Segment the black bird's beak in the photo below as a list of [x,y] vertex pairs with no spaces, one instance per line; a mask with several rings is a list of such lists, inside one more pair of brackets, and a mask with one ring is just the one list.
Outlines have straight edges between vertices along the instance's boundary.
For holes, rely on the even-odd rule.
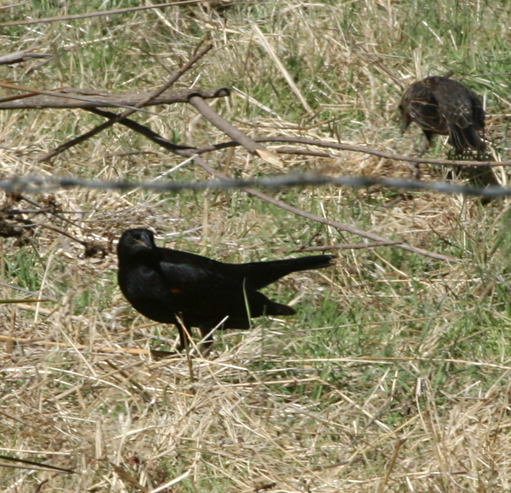
[[139,237],[135,238],[134,239],[134,243],[138,245],[143,246],[147,248],[152,248],[153,246],[153,241],[150,235],[144,232]]

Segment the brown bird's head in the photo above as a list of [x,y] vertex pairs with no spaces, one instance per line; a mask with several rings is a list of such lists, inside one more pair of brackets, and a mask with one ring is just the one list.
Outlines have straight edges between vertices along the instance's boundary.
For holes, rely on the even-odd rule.
[[410,86],[405,92],[403,96],[399,105],[399,109],[401,114],[401,133],[404,133],[413,120],[410,111]]

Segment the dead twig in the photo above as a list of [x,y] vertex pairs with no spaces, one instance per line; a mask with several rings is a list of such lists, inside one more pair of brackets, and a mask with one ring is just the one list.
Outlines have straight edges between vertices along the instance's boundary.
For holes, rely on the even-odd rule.
[[396,443],[394,447],[394,452],[387,470],[382,482],[379,485],[377,492],[379,493],[383,493],[390,477],[390,475],[395,465],[399,451],[402,445],[406,442],[406,438],[400,438]]
[[0,65],[9,64],[21,63],[21,62],[33,59],[44,58],[49,58],[54,56],[47,54],[31,53],[27,51],[19,51],[17,52],[11,53],[7,55],[0,56]]
[[301,93],[288,71],[263,33],[259,28],[255,22],[252,27],[262,46],[276,65],[292,91],[298,99],[308,114],[312,114],[313,111]]
[[26,467],[27,465],[31,466],[35,466],[35,471],[36,470],[40,470],[49,469],[56,471],[64,472],[72,474],[79,474],[78,472],[73,470],[59,467],[48,464],[38,462],[25,459],[20,459],[3,455],[0,455],[0,459],[11,462],[20,463],[24,465],[16,465],[9,463],[4,463],[0,464],[2,467],[19,468],[34,469],[33,467]]
[[[196,147],[183,146],[174,144],[158,134],[147,127],[136,122],[126,117],[121,123],[125,126],[145,136],[152,141],[172,152],[179,154],[179,151],[189,150],[193,150],[194,154],[195,154]],[[114,118],[118,115],[114,113],[106,110],[101,110],[98,108],[88,108],[88,111],[106,118]]]
[[195,95],[189,98],[189,103],[197,109],[201,114],[205,118],[211,123],[230,137],[252,154],[256,153],[257,149],[262,149],[263,147],[220,116],[199,96]]
[[[481,161],[445,160],[398,155],[365,147],[351,145],[296,137],[275,136],[273,137],[260,137],[252,139],[258,143],[278,142],[300,144],[347,151],[364,153],[393,160],[422,164],[431,164],[461,167],[479,166],[483,167],[504,166],[511,166],[511,161]],[[305,149],[299,149],[287,147],[283,147],[272,151],[281,154],[290,154],[307,155],[330,158],[338,158],[338,155]],[[237,146],[237,142],[230,141],[202,147],[196,149],[196,153],[200,154]]]
[[299,248],[292,251],[294,252],[315,252],[319,251],[342,250],[354,250],[361,249],[374,248],[384,246],[393,246],[398,245],[402,242],[396,241],[388,241],[384,242],[373,242],[369,243],[349,244],[341,244],[322,246],[311,247],[307,247]]
[[222,131],[232,138],[252,154],[256,154],[262,159],[272,164],[281,165],[280,159],[275,155],[256,142],[223,118],[210,107],[202,97],[194,95],[189,99],[189,103],[195,107],[202,115],[205,118]]
[[[150,354],[154,356],[158,359],[164,357],[175,356],[180,354],[171,351],[155,350],[132,348],[111,347],[103,346],[105,347],[94,348],[94,351],[98,353],[118,353],[136,355],[144,355],[146,356]],[[17,345],[27,345],[38,344],[46,346],[57,346],[60,348],[85,349],[89,350],[90,346],[86,345],[74,344],[73,346],[69,346],[60,342],[48,341],[47,339],[39,338],[34,339],[10,337],[11,336],[0,335],[0,342],[11,342]]]
[[[54,90],[40,90],[26,87],[6,82],[0,82],[0,87],[16,90],[29,93],[27,94],[17,94],[0,98],[0,104],[6,104],[6,106],[0,109],[40,109],[46,107],[45,105],[48,101],[44,98],[40,102],[37,98],[34,105],[34,99],[38,96],[46,96],[56,98],[56,101],[61,101],[65,99],[82,102],[86,105],[91,104],[98,106],[104,105],[132,109],[151,114],[157,114],[150,111],[110,100],[110,101],[101,100],[102,94],[92,90],[69,88],[61,88]],[[14,104],[15,107],[11,108],[9,102],[25,100],[29,100],[28,106],[21,104],[21,106]],[[69,107],[67,104],[63,106],[51,106],[53,100],[50,100],[50,107],[60,108],[61,107],[65,108]],[[69,106],[80,108],[81,104],[77,106]],[[92,96],[100,96],[100,99]]]

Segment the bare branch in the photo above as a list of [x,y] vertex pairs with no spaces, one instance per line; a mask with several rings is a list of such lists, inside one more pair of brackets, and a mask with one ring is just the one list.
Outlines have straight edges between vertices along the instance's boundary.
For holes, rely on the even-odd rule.
[[170,78],[163,86],[140,101],[135,108],[126,110],[121,114],[111,119],[70,141],[62,145],[38,159],[37,161],[40,162],[48,160],[73,146],[78,144],[90,138],[104,130],[121,121],[132,114],[137,111],[137,108],[150,104],[159,96],[167,90],[174,83],[192,66],[209,51],[210,51],[214,45],[210,44],[195,55],[182,67],[174,74]]
[[384,246],[392,246],[397,245],[401,243],[400,241],[389,241],[385,242],[376,242],[353,244],[342,244],[328,245],[312,247],[305,247],[292,250],[298,252],[321,252],[335,250],[354,250],[374,248]]
[[210,107],[203,98],[193,95],[188,102],[195,107],[204,117],[214,125],[236,141],[252,154],[256,154],[262,159],[272,164],[281,165],[279,157],[266,149],[231,124],[223,118]]
[[[118,94],[99,93],[96,91],[73,88],[65,88],[58,91],[44,91],[1,83],[3,87],[17,88],[29,92],[29,95],[22,94],[0,99],[0,109],[37,109],[56,108],[60,109],[71,108],[79,108],[88,109],[98,107],[120,107],[137,108],[145,106],[153,106],[163,104],[186,103],[192,95],[197,95],[205,99],[210,99],[230,96],[230,89],[226,87],[215,89],[202,89],[198,88],[188,89],[178,89],[168,90],[156,97],[149,103],[139,106],[138,105],[154,93]],[[16,97],[15,101],[11,100]]]
[[0,65],[20,63],[27,60],[31,59],[42,58],[50,58],[54,55],[46,54],[33,53],[26,51],[19,51],[17,52],[11,53],[7,55],[0,56]]

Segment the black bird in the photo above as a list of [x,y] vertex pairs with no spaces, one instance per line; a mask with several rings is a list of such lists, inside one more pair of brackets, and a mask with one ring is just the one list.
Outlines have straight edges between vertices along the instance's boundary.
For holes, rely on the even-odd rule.
[[484,132],[485,120],[485,113],[478,95],[460,83],[447,77],[433,76],[414,83],[407,88],[401,100],[399,107],[402,117],[402,132],[406,130],[410,123],[416,122],[422,129],[430,145],[434,134],[449,135],[449,143],[455,148],[457,153],[461,153],[470,148],[480,152],[486,148],[485,144],[478,134],[478,129]]
[[221,323],[223,328],[249,329],[250,318],[265,315],[291,315],[296,313],[292,307],[271,301],[258,290],[295,271],[322,268],[332,264],[333,255],[322,255],[274,261],[239,264],[224,263],[191,253],[155,246],[153,233],[146,229],[129,229],[122,234],[117,249],[119,265],[118,280],[122,292],[135,309],[145,316],[160,323],[174,323],[179,330],[180,340],[179,349],[183,349],[187,342],[184,328],[198,327],[207,347],[213,344],[211,330]]

